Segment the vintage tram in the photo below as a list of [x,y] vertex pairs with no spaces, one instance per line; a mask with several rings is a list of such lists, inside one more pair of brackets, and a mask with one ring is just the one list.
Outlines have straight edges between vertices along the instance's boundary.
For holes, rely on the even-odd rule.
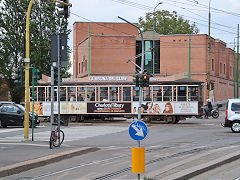
[[[88,77],[88,80],[83,80],[65,79],[60,86],[60,93],[58,95],[57,86],[54,87],[54,114],[58,114],[57,103],[58,96],[60,96],[60,113],[62,118],[69,120],[71,119],[80,122],[85,120],[98,118],[107,120],[117,117],[132,118],[137,117],[139,102],[139,87],[134,86],[132,79],[128,80],[125,76],[118,77]],[[173,80],[167,80],[163,81],[157,78],[150,77],[150,87],[144,87],[142,96],[143,100],[141,107],[141,112],[143,120],[148,122],[154,120],[163,121],[167,123],[177,123],[181,120],[185,120],[187,117],[196,116],[201,116],[203,113],[202,107],[203,103],[203,83],[197,80],[184,78]],[[39,116],[49,117],[51,113],[51,100],[50,93],[51,89],[50,82],[42,82],[41,85],[35,87],[34,90],[35,95],[34,110]]]

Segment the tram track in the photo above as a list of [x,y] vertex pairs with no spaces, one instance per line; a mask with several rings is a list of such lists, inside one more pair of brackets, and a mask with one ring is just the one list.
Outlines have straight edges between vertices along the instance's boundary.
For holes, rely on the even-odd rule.
[[[184,151],[170,155],[154,159],[149,161],[145,163],[145,166],[150,165],[150,164],[165,160],[169,159],[183,156],[192,154],[201,152],[202,151],[207,150],[207,148],[205,147],[202,147],[193,149],[185,151]],[[93,180],[106,180],[112,178],[117,175],[122,174],[120,173],[124,173],[131,170],[131,167],[128,167],[111,173],[106,174],[103,176],[98,177]]]
[[[111,161],[128,157],[130,156],[128,154],[124,154],[119,156],[105,159],[93,161],[88,163],[84,163],[71,167],[63,169],[57,171],[53,171],[48,173],[42,174],[36,177],[30,179],[35,180],[44,179],[51,176],[56,176],[56,175],[64,173],[68,171],[71,171],[88,166],[94,165]],[[207,147],[199,147],[195,148],[183,151],[169,155],[164,156],[150,160],[151,161],[146,162],[146,166],[162,161],[174,158],[181,157],[197,153],[204,151],[208,149]],[[105,174],[105,175],[94,178],[94,180],[104,180],[111,179],[126,172],[131,171],[131,167],[129,166],[125,168],[124,168]],[[167,149],[168,148],[173,148],[171,147],[164,146],[162,147],[148,149],[147,148],[146,153],[150,153]]]

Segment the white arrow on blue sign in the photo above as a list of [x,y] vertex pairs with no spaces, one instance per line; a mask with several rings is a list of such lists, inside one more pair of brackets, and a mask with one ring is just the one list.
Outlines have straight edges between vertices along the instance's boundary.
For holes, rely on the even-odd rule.
[[129,129],[129,134],[132,139],[137,141],[141,141],[141,140],[145,139],[146,135],[147,137],[148,130],[147,125],[142,121],[134,121],[134,122],[130,124]]

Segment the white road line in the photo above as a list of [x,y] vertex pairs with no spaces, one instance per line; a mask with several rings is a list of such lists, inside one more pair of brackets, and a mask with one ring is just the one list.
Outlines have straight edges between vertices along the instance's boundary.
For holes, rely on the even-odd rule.
[[0,144],[7,145],[20,145],[18,146],[22,145],[33,146],[46,147],[50,145],[39,144],[35,144],[23,143],[15,143],[17,142],[13,143],[15,142],[6,143],[2,142],[4,143],[0,142]]
[[1,130],[0,128],[0,133],[5,133],[9,132],[20,131],[20,130],[24,131],[24,129],[22,128],[16,128],[12,129],[5,129]]

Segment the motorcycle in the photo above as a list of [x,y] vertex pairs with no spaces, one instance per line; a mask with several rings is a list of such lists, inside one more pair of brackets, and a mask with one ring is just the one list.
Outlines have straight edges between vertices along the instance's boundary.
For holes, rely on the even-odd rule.
[[211,117],[212,116],[214,118],[218,118],[219,116],[219,108],[222,107],[222,104],[217,104],[217,108],[214,109],[214,108],[211,110],[210,115],[206,115],[205,117]]
[[[217,107],[212,109],[210,113],[210,115],[206,115],[205,117],[209,117],[218,118],[219,116],[219,108],[222,107],[222,104],[217,104]],[[196,116],[194,117],[202,119],[203,117],[201,114],[200,116]],[[204,106],[206,106],[205,104]]]

